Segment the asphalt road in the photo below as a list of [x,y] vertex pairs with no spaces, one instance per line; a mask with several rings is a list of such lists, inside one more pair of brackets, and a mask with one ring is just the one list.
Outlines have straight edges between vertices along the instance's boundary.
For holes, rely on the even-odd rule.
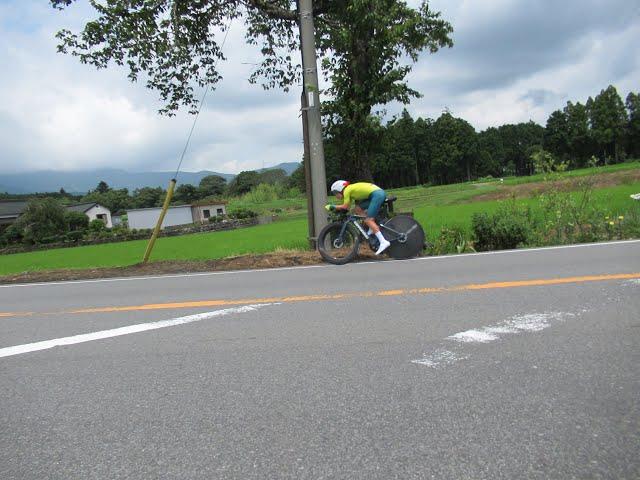
[[609,244],[321,267],[20,286],[0,286],[0,479],[7,479],[640,479],[640,241]]

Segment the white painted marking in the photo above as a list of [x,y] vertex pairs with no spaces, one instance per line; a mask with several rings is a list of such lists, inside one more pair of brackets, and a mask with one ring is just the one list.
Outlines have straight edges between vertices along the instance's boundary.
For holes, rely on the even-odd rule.
[[[551,313],[538,313],[513,316],[508,320],[495,325],[487,326],[456,333],[445,338],[445,340],[453,341],[461,345],[473,343],[487,343],[498,340],[504,335],[511,335],[529,332],[539,332],[550,326],[555,321],[561,321],[568,317],[574,317],[574,313],[549,312]],[[449,350],[439,349],[430,354],[424,354],[423,358],[411,361],[411,363],[435,368],[441,365],[447,365],[469,357],[462,354],[459,350],[455,352]],[[582,309],[581,314],[587,311]]]
[[398,260],[369,261],[354,263],[345,266],[327,265],[321,264],[315,265],[245,270],[237,270],[218,272],[208,272],[136,277],[125,277],[101,279],[32,283],[0,285],[0,288],[11,288],[91,283],[157,280],[205,276],[242,274],[322,268],[346,269],[350,267],[376,266],[399,262],[438,261],[473,256],[516,254],[550,250],[567,249],[619,245],[640,243],[640,240],[628,240],[624,241],[605,242],[547,247],[472,253],[437,256],[421,257],[412,259]]
[[447,350],[439,350],[431,354],[427,355],[426,354],[423,358],[411,361],[411,363],[430,367],[434,368],[438,367],[442,365],[448,365],[468,357],[461,356],[454,352]]
[[242,313],[254,311],[262,307],[274,304],[257,304],[208,312],[161,321],[139,324],[107,330],[49,340],[3,348],[0,348],[0,357],[4,357],[48,349],[58,346],[70,345],[147,331],[191,323],[236,313]]
[[627,285],[640,285],[640,279],[632,279],[624,283]]
[[498,336],[492,333],[486,332],[482,330],[477,330],[474,329],[466,331],[457,333],[446,338],[453,340],[465,343],[471,343],[475,342],[480,343],[486,343],[498,339]]
[[498,340],[500,335],[507,334],[513,334],[521,332],[537,332],[549,327],[552,321],[557,320],[561,320],[567,316],[572,316],[575,314],[553,312],[552,313],[530,314],[515,316],[508,320],[499,324],[461,332],[448,336],[447,339],[457,341],[463,343],[485,343]]

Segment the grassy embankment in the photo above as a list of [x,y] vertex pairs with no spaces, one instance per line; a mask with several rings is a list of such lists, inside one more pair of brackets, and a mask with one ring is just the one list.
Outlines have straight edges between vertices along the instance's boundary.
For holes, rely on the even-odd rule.
[[[307,248],[306,235],[306,199],[300,198],[251,204],[246,201],[235,201],[232,205],[253,209],[261,213],[274,212],[281,216],[280,220],[271,224],[237,230],[162,238],[158,240],[151,260],[199,260],[219,258],[252,253],[263,253],[281,249],[303,249]],[[429,239],[433,240],[443,226],[458,225],[469,232],[473,212],[495,212],[499,207],[501,200],[473,201],[473,197],[500,192],[510,187],[517,196],[520,185],[543,180],[543,176],[506,178],[503,183],[498,180],[467,183],[434,187],[415,187],[393,190],[398,199],[396,212],[411,210],[424,227]],[[0,256],[0,275],[39,270],[94,268],[132,265],[140,262],[147,241],[130,241],[119,243],[51,250]],[[618,185],[598,189],[593,192],[593,201],[611,216],[623,215],[631,210],[640,208],[639,203],[630,199],[628,195],[640,192],[640,180],[627,181],[623,178]],[[628,170],[640,170],[640,161],[595,169],[585,169],[561,174],[558,178],[565,179],[594,174],[598,176]],[[534,209],[539,208],[537,198],[531,196],[518,199],[519,203],[529,205]]]

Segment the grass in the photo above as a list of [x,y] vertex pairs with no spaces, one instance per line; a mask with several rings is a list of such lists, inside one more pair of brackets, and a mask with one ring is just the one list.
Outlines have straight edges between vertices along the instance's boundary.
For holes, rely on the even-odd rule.
[[[207,260],[239,255],[303,249],[307,249],[306,201],[304,197],[253,204],[244,199],[230,201],[229,207],[247,208],[263,214],[279,210],[280,220],[271,224],[229,231],[187,235],[178,237],[165,237],[158,239],[151,260]],[[424,226],[428,238],[432,240],[438,235],[442,227],[457,225],[470,232],[471,216],[477,212],[493,212],[500,206],[500,201],[472,202],[473,197],[498,190],[501,184],[497,181],[480,181],[433,187],[420,186],[393,190],[389,192],[398,197],[396,212],[413,211],[416,219]],[[146,245],[146,240],[135,241],[6,255],[0,255],[0,276],[29,271],[61,269],[81,269],[132,265],[140,262]],[[640,182],[635,181],[627,182],[622,181],[622,185],[594,190],[593,200],[613,217],[638,207],[638,203],[628,198],[630,194],[640,192]],[[568,178],[600,173],[606,173],[640,168],[640,162],[635,162],[562,173],[560,178]],[[514,185],[543,180],[543,176],[504,179],[504,184]],[[517,203],[530,205],[534,209],[539,208],[537,198],[522,198]]]
[[[251,253],[263,253],[281,249],[304,249],[309,247],[306,238],[306,220],[290,220],[250,228],[219,232],[188,235],[177,237],[163,237],[158,239],[151,257],[152,261],[165,260],[201,260],[227,257]],[[0,256],[0,276],[28,271],[34,271],[58,269],[77,269],[124,266],[136,264],[141,261],[146,245],[145,240],[41,251]]]

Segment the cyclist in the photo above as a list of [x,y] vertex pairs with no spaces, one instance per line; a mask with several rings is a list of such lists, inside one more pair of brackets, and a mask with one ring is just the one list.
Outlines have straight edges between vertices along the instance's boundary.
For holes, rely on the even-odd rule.
[[381,232],[379,227],[375,221],[375,218],[379,211],[381,206],[385,200],[386,194],[384,190],[374,184],[365,182],[358,182],[353,184],[344,180],[336,180],[331,187],[331,191],[337,198],[343,202],[341,205],[325,205],[328,211],[340,210],[347,211],[350,209],[352,201],[356,202],[355,210],[356,214],[366,216],[364,222],[369,228],[369,234],[374,233],[379,242],[379,247],[375,253],[379,255],[390,246],[390,242],[386,240]]

